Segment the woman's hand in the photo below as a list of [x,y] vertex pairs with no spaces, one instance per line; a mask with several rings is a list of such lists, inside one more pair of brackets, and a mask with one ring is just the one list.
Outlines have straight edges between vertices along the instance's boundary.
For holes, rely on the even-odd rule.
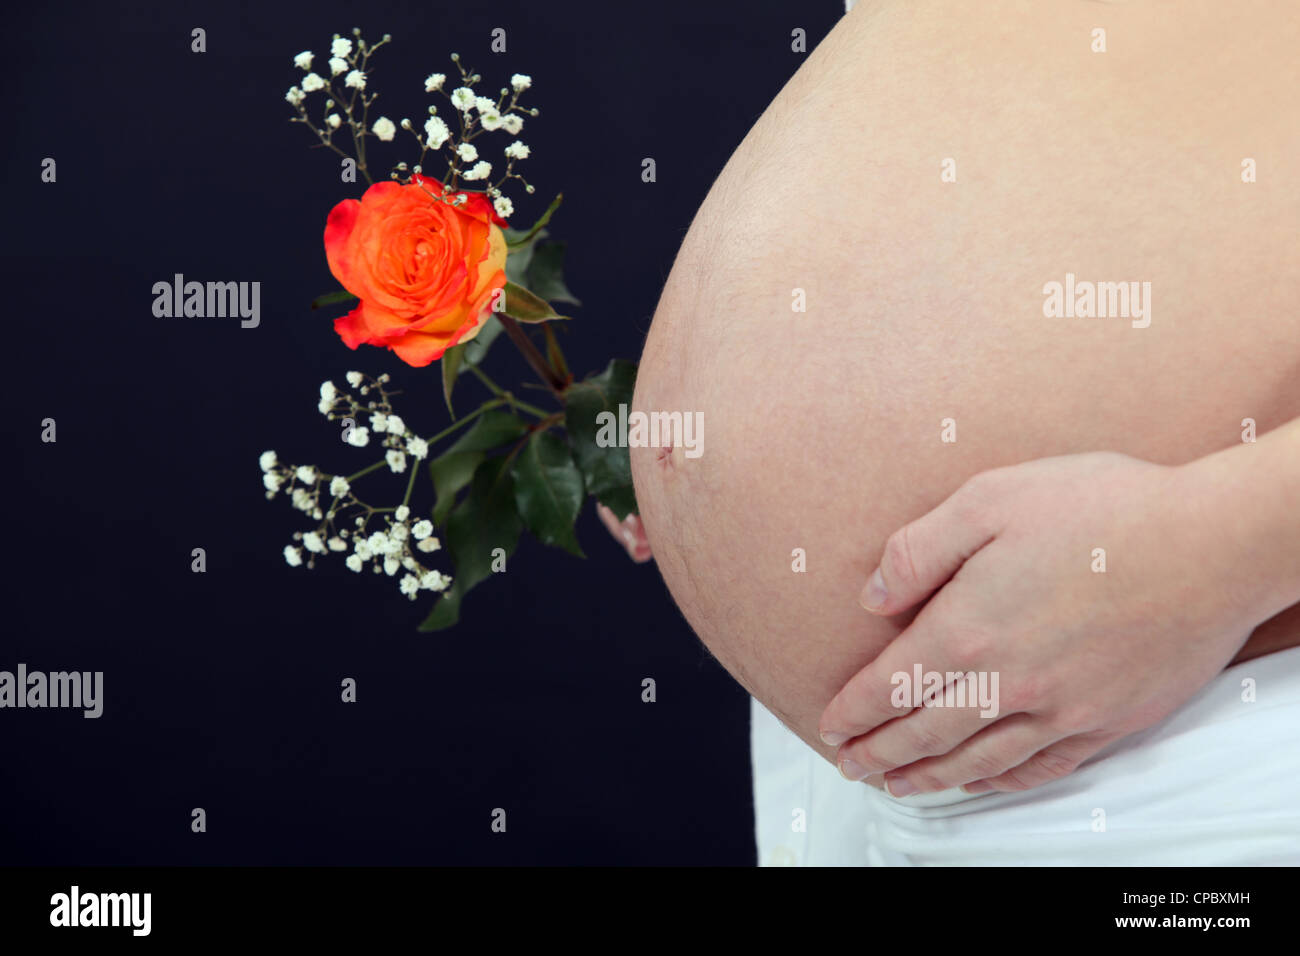
[[597,513],[601,521],[615,538],[624,546],[632,560],[638,563],[644,563],[653,557],[640,517],[635,513],[629,513],[623,521],[619,521],[611,509],[598,502]]
[[[1155,724],[1184,702],[1230,662],[1253,627],[1276,612],[1275,590],[1262,586],[1261,555],[1252,552],[1251,522],[1242,520],[1240,494],[1254,494],[1237,469],[1224,468],[1224,452],[1181,467],[1159,466],[1114,453],[1083,454],[1038,460],[977,475],[933,511],[892,535],[861,599],[868,609],[889,616],[916,606],[938,589],[911,624],[831,701],[821,718],[822,740],[835,747],[841,772],[854,781],[881,772],[895,797],[965,785],[968,792],[1026,789],[1065,775],[1113,740]],[[930,695],[919,707],[900,676],[912,679],[919,672],[940,672],[952,691],[956,672],[975,675],[974,686],[990,691],[994,706],[953,706]]]

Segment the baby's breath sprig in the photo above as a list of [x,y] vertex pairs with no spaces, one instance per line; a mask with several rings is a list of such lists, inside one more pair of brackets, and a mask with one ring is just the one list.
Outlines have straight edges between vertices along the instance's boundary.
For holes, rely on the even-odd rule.
[[[484,133],[500,130],[517,137],[527,117],[539,116],[538,108],[520,106],[520,97],[532,84],[531,76],[513,73],[509,88],[502,86],[496,99],[480,95],[474,87],[482,81],[481,75],[467,68],[455,52],[450,57],[458,70],[461,84],[448,92],[446,73],[431,73],[425,80],[425,93],[440,93],[447,98],[457,118],[455,132],[431,104],[421,130],[406,117],[398,125],[412,134],[421,153],[413,167],[402,161],[394,166],[389,177],[405,184],[420,181],[426,162],[436,155],[446,162],[446,171],[439,180],[442,192],[426,189],[435,199],[461,204],[461,184],[481,183],[497,214],[506,219],[514,212],[512,201],[501,189],[510,180],[518,180],[528,195],[536,188],[514,169],[516,163],[529,157],[531,150],[524,142],[515,139],[504,148],[505,166],[498,179],[492,181],[493,163],[483,157],[474,141]],[[299,114],[289,120],[307,125],[322,145],[355,162],[368,183],[373,184],[366,157],[366,139],[371,135],[385,142],[393,140],[398,126],[383,115],[371,124],[367,116],[378,94],[366,91],[370,57],[392,38],[386,33],[380,42],[368,46],[357,27],[353,29],[355,41],[335,35],[330,48],[328,79],[311,69],[316,55],[308,50],[294,57],[294,64],[305,73],[300,83],[289,89],[285,98]],[[318,123],[307,110],[308,95],[320,91],[327,93]],[[352,137],[353,153],[346,152],[335,140],[335,134],[346,126]],[[342,90],[334,85],[341,76]]]
[[[444,591],[453,582],[450,577],[424,565],[415,553],[429,554],[442,548],[431,521],[424,519],[411,524],[409,503],[419,462],[428,456],[429,442],[413,434],[393,409],[391,398],[398,393],[387,390],[388,374],[373,378],[354,371],[346,374],[348,384],[359,391],[355,396],[327,381],[321,385],[318,410],[329,419],[348,423],[347,442],[354,447],[367,447],[373,434],[387,451],[384,459],[347,476],[331,474],[311,465],[282,464],[274,451],[264,451],[259,460],[268,499],[288,490],[294,508],[307,514],[315,522],[310,530],[293,534],[294,543],[284,547],[284,558],[291,567],[304,564],[311,569],[320,555],[351,550],[343,563],[359,574],[370,561],[373,572],[395,576],[400,569],[408,572],[398,580],[400,591],[413,601],[421,590]],[[381,508],[358,498],[352,483],[385,466],[393,473],[409,472],[405,495],[399,505]],[[368,413],[369,427],[356,424]],[[380,528],[369,528],[374,519],[384,522]],[[407,455],[417,460],[408,469]]]
[[[374,184],[366,162],[366,138],[371,134],[383,141],[392,141],[397,127],[386,117],[380,117],[369,126],[368,113],[379,94],[366,91],[370,57],[392,39],[386,33],[378,43],[367,44],[358,28],[354,28],[355,41],[333,35],[328,62],[329,79],[311,70],[315,54],[307,50],[294,57],[294,64],[305,73],[299,85],[290,88],[285,98],[299,114],[289,121],[302,123],[314,132],[322,144],[345,158],[354,158],[358,169],[370,184]],[[328,92],[319,126],[311,120],[305,105],[309,94],[323,90]],[[343,150],[334,141],[334,135],[345,123],[352,136],[354,156]],[[342,90],[335,89],[335,80],[341,76]]]
[[[412,168],[405,162],[398,163],[390,176],[404,183],[418,182],[432,153],[446,162],[446,171],[439,180],[441,195],[426,188],[433,197],[445,199],[466,184],[485,182],[484,190],[493,203],[497,214],[505,218],[513,213],[513,202],[502,193],[502,186],[510,179],[519,180],[528,194],[536,190],[515,169],[515,163],[529,157],[531,150],[523,141],[514,140],[504,148],[505,169],[494,183],[491,179],[494,164],[483,157],[473,141],[485,133],[500,130],[514,137],[522,130],[525,116],[537,117],[539,110],[519,105],[520,96],[533,84],[530,76],[517,73],[512,76],[510,88],[502,87],[496,100],[478,94],[474,88],[483,78],[463,65],[457,53],[450,55],[460,74],[460,85],[448,91],[446,73],[432,73],[425,80],[425,93],[439,93],[446,97],[456,117],[457,131],[453,131],[432,103],[428,108],[428,116],[421,131],[407,118],[399,124],[411,133],[420,151],[417,163]],[[456,203],[465,201],[457,195],[447,200]]]

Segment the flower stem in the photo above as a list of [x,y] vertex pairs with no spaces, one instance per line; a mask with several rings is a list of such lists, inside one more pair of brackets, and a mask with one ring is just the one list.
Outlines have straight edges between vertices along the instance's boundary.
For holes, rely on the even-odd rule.
[[522,401],[514,396],[509,392],[505,391],[475,365],[465,366],[491,391],[502,401],[510,404],[512,408],[517,408],[535,416],[539,418],[546,418],[549,413],[537,407]]
[[369,466],[346,478],[349,484],[361,477],[374,471],[386,465],[386,460],[381,460]]
[[498,317],[505,331],[544,384],[559,398],[563,399],[563,393],[566,383],[541,354],[526,333],[514,318],[501,312]]
[[424,463],[419,459],[414,459],[409,468],[410,474],[404,496],[402,502],[402,506],[408,506],[416,476],[422,470],[420,466]]
[[427,440],[428,444],[431,446],[490,409],[507,403],[505,398],[498,398],[486,402],[474,411],[454,422],[447,428]]

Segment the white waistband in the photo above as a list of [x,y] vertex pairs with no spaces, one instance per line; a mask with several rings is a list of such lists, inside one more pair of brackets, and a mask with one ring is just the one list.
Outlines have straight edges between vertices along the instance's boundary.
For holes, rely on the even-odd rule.
[[1116,742],[1067,777],[1025,792],[970,795],[960,790],[898,798],[846,780],[755,701],[752,728],[756,824],[761,862],[815,865],[929,864],[1056,865],[1300,863],[1300,646],[1229,667],[1162,723]]

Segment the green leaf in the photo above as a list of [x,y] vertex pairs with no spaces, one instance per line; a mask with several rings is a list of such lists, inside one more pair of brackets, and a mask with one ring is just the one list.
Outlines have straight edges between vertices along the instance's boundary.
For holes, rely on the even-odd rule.
[[574,458],[583,474],[588,491],[613,510],[620,520],[637,507],[632,482],[628,447],[602,447],[597,438],[617,438],[610,431],[617,428],[597,419],[604,413],[611,413],[616,424],[619,405],[631,405],[637,368],[635,363],[624,360],[612,360],[604,372],[569,387],[565,394],[565,421],[573,446]]
[[506,411],[493,410],[482,414],[469,429],[451,446],[447,449],[446,453],[473,451],[489,451],[509,442],[516,440],[526,432],[528,427],[524,421]]
[[313,299],[310,305],[311,309],[315,310],[325,306],[348,301],[358,298],[354,294],[345,290],[339,290],[334,292],[323,294]]
[[507,234],[507,248],[517,248],[532,240],[536,235],[550,220],[562,201],[562,194],[558,194],[547,209],[531,228],[517,238],[513,240]]
[[493,315],[487,321],[475,337],[465,344],[464,364],[457,372],[463,371],[465,365],[479,365],[485,358],[488,350],[497,337],[502,333],[503,327],[497,317]]
[[545,544],[560,547],[579,557],[585,557],[575,537],[573,526],[585,497],[583,477],[573,460],[565,442],[550,433],[542,431],[534,434],[515,461],[513,469],[515,501],[520,515],[531,532]]
[[460,438],[429,465],[435,491],[434,523],[441,528],[445,527],[447,517],[454,506],[456,496],[470,481],[477,467],[485,458],[487,452],[518,439],[526,433],[528,427],[526,423],[508,412],[494,410],[482,414]]
[[505,286],[505,301],[503,311],[521,322],[528,323],[535,323],[568,318],[555,312],[549,303],[529,290],[508,281]]
[[471,480],[475,470],[485,457],[485,453],[480,451],[446,452],[430,463],[429,467],[435,490],[435,506],[433,510],[433,521],[440,529],[445,527],[447,517],[455,504],[457,495]]
[[[526,275],[533,258],[534,252],[540,241],[549,235],[548,230],[542,229],[530,240],[509,251],[504,271],[508,280],[517,284],[526,285]],[[516,236],[521,237],[525,234],[519,231]],[[508,240],[511,231],[507,230]]]
[[465,345],[457,345],[446,351],[441,360],[442,381],[444,398],[449,412],[454,420],[455,414],[452,404],[451,397],[455,381],[465,357]]
[[493,551],[500,548],[508,558],[515,550],[523,526],[516,508],[512,476],[506,468],[507,456],[499,456],[482,462],[475,470],[469,493],[448,519],[444,543],[454,565],[453,583],[437,602],[419,629],[425,632],[444,629],[458,623],[461,602],[468,591],[492,574]]
[[526,285],[535,295],[549,302],[567,302],[576,305],[581,304],[568,289],[563,280],[563,265],[567,244],[561,241],[534,244],[534,251],[526,270]]

